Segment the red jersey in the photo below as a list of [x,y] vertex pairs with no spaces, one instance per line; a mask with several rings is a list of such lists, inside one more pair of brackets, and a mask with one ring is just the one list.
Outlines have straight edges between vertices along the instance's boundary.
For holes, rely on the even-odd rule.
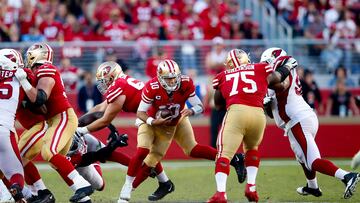
[[184,109],[185,103],[188,98],[195,95],[195,87],[191,78],[187,76],[183,75],[181,79],[180,87],[175,91],[171,92],[169,95],[166,90],[162,87],[157,77],[155,77],[146,83],[145,87],[142,93],[142,99],[145,103],[152,104],[152,105],[147,113],[150,117],[155,117],[157,111],[164,108],[168,109],[172,111],[172,120],[170,125],[176,125],[181,117],[180,111]]
[[126,112],[131,112],[136,113],[141,100],[141,93],[144,86],[144,83],[140,81],[126,75],[123,77],[121,77],[115,80],[115,81],[109,88],[106,94],[106,99],[108,104],[114,102],[116,98],[117,98],[121,95],[125,95],[126,99],[123,105],[122,110]]
[[[28,130],[29,129],[37,123],[38,123],[45,120],[45,119],[44,115],[38,114],[36,114],[30,111],[30,109],[24,108],[22,104],[20,103],[16,113],[16,118],[21,125],[26,129]],[[26,69],[24,69],[27,74],[27,77],[30,83],[34,86],[36,85],[36,79],[30,69],[24,68]],[[25,92],[21,89],[23,95],[25,95]]]
[[226,101],[226,108],[233,104],[242,104],[250,106],[259,107],[263,107],[263,99],[266,95],[268,83],[267,82],[267,76],[274,71],[273,70],[272,66],[264,63],[260,63],[256,64],[249,64],[240,66],[236,68],[224,71],[220,73],[214,78],[213,83],[213,88],[219,90]]
[[44,116],[48,119],[60,113],[65,111],[69,108],[71,108],[71,106],[67,98],[66,94],[64,90],[64,86],[59,72],[57,68],[54,65],[50,64],[44,64],[42,65],[36,69],[35,73],[34,73],[36,77],[36,85],[40,79],[45,77],[49,77],[54,79],[55,81],[54,87],[53,87],[50,95],[48,95],[48,99],[45,104],[47,108],[47,114]]

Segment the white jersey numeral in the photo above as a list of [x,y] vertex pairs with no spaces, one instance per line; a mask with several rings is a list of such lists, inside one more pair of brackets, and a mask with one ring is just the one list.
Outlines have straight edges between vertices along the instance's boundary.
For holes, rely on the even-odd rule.
[[231,91],[229,95],[230,96],[232,96],[238,94],[239,76],[243,82],[247,84],[250,84],[251,86],[250,88],[246,87],[245,86],[242,90],[246,93],[253,93],[257,91],[257,86],[255,81],[246,77],[250,75],[253,76],[255,75],[254,71],[241,71],[243,72],[239,72],[226,75],[226,81],[232,80],[233,78],[233,83]]
[[140,81],[136,81],[136,79],[132,78],[128,78],[127,81],[127,83],[133,87],[138,90],[142,90],[145,85],[144,83]]

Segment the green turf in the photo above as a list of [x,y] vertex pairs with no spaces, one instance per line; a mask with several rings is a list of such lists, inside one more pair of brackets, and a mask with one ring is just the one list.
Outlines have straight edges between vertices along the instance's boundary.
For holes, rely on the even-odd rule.
[[[334,178],[323,175],[318,175],[318,181],[323,192],[323,196],[318,198],[310,196],[301,196],[296,193],[295,189],[299,186],[306,184],[301,168],[295,165],[283,166],[271,166],[267,165],[260,168],[257,180],[257,188],[261,202],[360,202],[360,194],[355,194],[349,201],[342,198],[344,187],[342,182]],[[168,166],[166,169],[168,175],[175,184],[175,191],[163,199],[162,202],[205,202],[215,191],[214,166],[203,167],[196,166],[189,168],[176,168]],[[124,182],[125,173],[124,169],[107,169],[103,171],[106,183],[105,190],[101,192],[95,192],[91,197],[94,202],[115,202],[118,198],[119,192]],[[49,188],[55,195],[57,202],[67,202],[72,193],[58,175],[52,171],[41,171],[44,181]],[[227,191],[229,202],[247,202],[243,194],[245,184],[239,185],[232,169],[228,180]],[[143,202],[147,201],[147,196],[155,190],[157,186],[157,181],[149,177],[136,191],[132,193],[132,202]],[[349,166],[339,165],[348,170]]]

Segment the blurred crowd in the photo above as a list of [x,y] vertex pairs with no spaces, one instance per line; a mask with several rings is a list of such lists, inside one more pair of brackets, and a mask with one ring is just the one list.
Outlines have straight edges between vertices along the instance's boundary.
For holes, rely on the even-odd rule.
[[238,0],[226,0],[222,1],[214,0],[102,0],[65,1],[58,0],[0,0],[0,41],[16,42],[21,41],[39,41],[43,40],[52,41],[106,41],[141,40],[145,43],[152,40],[170,40],[213,39],[216,35],[228,39],[254,39],[262,38],[259,28],[258,23],[251,20],[252,11],[241,9]]
[[326,45],[314,45],[309,47],[309,54],[312,56],[319,57],[325,64],[329,72],[333,72],[340,64],[344,64],[352,73],[360,73],[360,67],[355,67],[352,61],[360,56],[360,42],[346,42],[345,40],[360,38],[360,0],[269,0],[277,10],[279,16],[283,17],[293,28],[295,37],[302,37],[306,39],[322,39],[328,42]]

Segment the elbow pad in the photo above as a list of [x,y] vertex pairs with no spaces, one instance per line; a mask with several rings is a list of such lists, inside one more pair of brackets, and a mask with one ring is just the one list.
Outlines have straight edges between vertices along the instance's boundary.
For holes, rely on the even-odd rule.
[[44,90],[40,89],[38,89],[36,100],[35,99],[34,105],[38,107],[42,106],[46,102],[48,98],[47,99],[47,95]]
[[290,73],[289,69],[287,67],[283,66],[280,67],[275,70],[279,73],[280,73],[281,77],[281,82],[282,82],[287,78]]

